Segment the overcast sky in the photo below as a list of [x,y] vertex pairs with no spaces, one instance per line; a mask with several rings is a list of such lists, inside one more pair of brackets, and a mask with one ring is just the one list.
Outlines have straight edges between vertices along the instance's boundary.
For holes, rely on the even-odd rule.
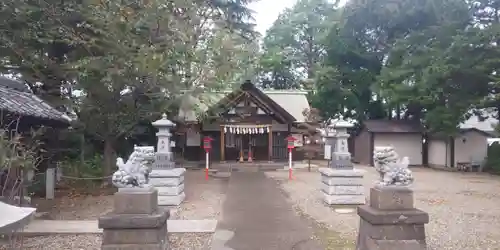
[[[255,17],[257,26],[255,29],[263,35],[265,35],[265,31],[271,26],[281,12],[286,8],[293,6],[297,0],[262,0],[251,4],[250,8],[255,11],[254,16]],[[348,0],[341,0],[341,6]]]

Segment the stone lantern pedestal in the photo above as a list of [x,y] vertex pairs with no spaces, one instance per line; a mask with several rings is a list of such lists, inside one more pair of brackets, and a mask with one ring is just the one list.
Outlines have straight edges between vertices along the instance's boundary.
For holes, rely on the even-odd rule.
[[184,183],[184,175],[187,169],[183,168],[175,168],[175,163],[173,159],[173,154],[171,150],[171,145],[170,141],[171,136],[170,129],[174,127],[174,123],[167,119],[165,113],[161,119],[153,123],[153,126],[157,127],[159,131],[156,135],[158,139],[157,150],[155,157],[155,162],[152,171],[149,176],[149,184],[153,185],[158,191],[158,205],[162,207],[173,207],[178,206],[185,200]]
[[425,226],[429,221],[429,215],[425,212],[418,209],[414,208],[414,204],[413,191],[406,187],[402,186],[381,186],[370,189],[370,204],[357,207],[360,218],[360,225],[356,250],[427,250],[425,230]]
[[121,188],[114,196],[114,210],[110,213],[100,217],[98,221],[99,228],[103,228],[102,244],[101,249],[106,250],[134,250],[138,249],[157,250],[164,250],[169,249],[167,238],[167,220],[169,217],[169,210],[158,209],[158,201],[157,190],[151,187],[143,188],[133,188]]
[[363,171],[354,169],[348,149],[348,137],[347,128],[354,126],[346,121],[337,121],[331,123],[327,128],[325,136],[325,158],[330,160],[328,168],[320,168],[319,171],[321,174],[321,189],[324,202],[329,205],[358,205],[365,204],[366,201],[363,184]]

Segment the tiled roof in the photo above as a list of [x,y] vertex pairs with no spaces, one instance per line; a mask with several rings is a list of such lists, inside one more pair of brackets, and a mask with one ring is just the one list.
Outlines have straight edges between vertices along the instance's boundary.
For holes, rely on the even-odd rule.
[[[229,90],[227,91],[223,91],[200,94],[196,97],[186,94],[182,99],[179,110],[178,117],[181,120],[190,122],[197,121],[198,114],[202,113],[208,110],[209,107],[215,104],[232,91]],[[310,108],[306,95],[307,93],[303,91],[285,90],[263,90],[261,91],[270,98],[296,119],[296,122],[305,122],[307,118],[303,116],[303,111]]]
[[423,127],[419,124],[415,122],[403,120],[368,120],[364,122],[364,125],[368,131],[378,133],[419,133],[423,132]]
[[60,121],[68,124],[71,120],[68,116],[52,107],[48,104],[29,91],[30,90],[20,82],[4,77],[0,77],[0,110],[6,111],[24,116],[28,116],[52,120]]

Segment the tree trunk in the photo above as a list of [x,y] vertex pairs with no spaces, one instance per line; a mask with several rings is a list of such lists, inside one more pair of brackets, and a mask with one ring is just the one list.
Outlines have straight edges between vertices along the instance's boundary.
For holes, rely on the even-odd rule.
[[107,176],[111,175],[113,169],[115,164],[115,152],[113,140],[111,138],[107,138],[104,143],[104,161],[103,172],[103,176]]

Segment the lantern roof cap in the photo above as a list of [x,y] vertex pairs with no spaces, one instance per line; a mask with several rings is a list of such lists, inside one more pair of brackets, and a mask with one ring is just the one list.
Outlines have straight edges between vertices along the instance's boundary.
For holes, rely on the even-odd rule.
[[333,128],[349,128],[354,127],[355,123],[347,119],[344,119],[343,116],[338,117],[340,118],[332,119],[330,121],[330,125],[329,123],[328,127]]
[[167,115],[164,112],[162,115],[162,118],[152,123],[153,126],[158,127],[175,127],[175,123],[167,119]]

